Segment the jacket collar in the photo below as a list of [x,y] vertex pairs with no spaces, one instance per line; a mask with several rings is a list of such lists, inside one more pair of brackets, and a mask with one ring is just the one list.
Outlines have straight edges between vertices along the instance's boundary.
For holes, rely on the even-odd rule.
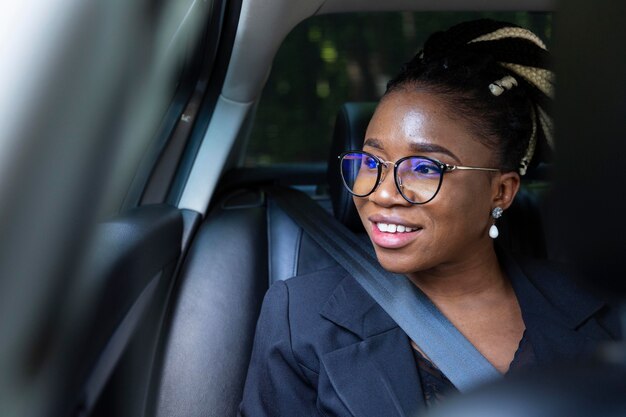
[[353,333],[363,339],[382,333],[398,326],[395,322],[351,275],[347,273],[337,286],[328,300],[323,306],[320,314],[327,319]]

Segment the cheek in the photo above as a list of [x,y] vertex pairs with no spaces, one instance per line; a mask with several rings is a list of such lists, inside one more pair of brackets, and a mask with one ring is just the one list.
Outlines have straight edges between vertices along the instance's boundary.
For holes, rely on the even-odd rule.
[[362,215],[363,205],[363,198],[352,196],[352,200],[355,207],[360,217]]
[[481,232],[489,221],[489,213],[491,209],[490,190],[488,184],[474,184],[470,183],[463,186],[442,188],[441,193],[437,198],[442,197],[438,202],[437,209],[431,212],[437,234],[445,234],[446,240],[464,240],[468,237],[472,237]]

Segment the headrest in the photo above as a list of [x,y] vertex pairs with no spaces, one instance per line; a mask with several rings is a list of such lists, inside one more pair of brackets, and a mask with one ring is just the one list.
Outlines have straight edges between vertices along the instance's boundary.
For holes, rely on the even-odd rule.
[[354,232],[363,232],[363,227],[353,203],[352,196],[345,188],[340,175],[338,155],[347,150],[361,149],[367,127],[376,107],[376,102],[349,102],[342,105],[338,113],[329,157],[328,170],[328,177],[329,189],[335,217]]

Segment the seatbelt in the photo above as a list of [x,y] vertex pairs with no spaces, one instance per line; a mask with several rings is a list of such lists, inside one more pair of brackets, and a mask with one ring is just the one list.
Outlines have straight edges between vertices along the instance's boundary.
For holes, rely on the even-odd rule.
[[500,378],[501,374],[486,359],[437,308],[419,288],[410,282],[404,275],[394,274],[384,270],[377,260],[373,248],[353,233],[305,194],[299,191],[287,188],[273,187],[265,189],[270,197],[315,241],[352,275],[356,280],[456,387],[461,393],[483,383]]

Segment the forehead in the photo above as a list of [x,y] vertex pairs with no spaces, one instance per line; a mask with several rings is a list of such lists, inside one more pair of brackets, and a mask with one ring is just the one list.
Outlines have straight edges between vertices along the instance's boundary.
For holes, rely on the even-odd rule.
[[442,99],[431,93],[421,91],[401,90],[389,94],[383,98],[376,110],[368,126],[365,138],[366,146],[376,143],[385,153],[396,156],[414,152],[416,149],[443,148],[448,150],[462,160],[483,160],[493,152],[476,138],[467,121],[454,112],[453,108]]

